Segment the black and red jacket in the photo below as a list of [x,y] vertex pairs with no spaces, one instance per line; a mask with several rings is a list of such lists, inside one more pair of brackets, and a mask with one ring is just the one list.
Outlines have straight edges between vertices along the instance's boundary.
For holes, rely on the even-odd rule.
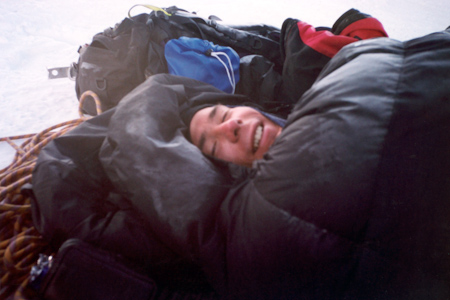
[[281,53],[284,57],[284,61],[282,73],[281,97],[283,97],[283,101],[296,102],[304,92],[310,88],[323,68],[336,53],[345,46],[354,42],[361,40],[379,37],[386,37],[388,36],[381,23],[376,19],[355,9],[350,9],[337,20],[331,29],[327,28],[316,28],[305,22],[294,19],[288,19],[284,21],[281,33]]
[[248,96],[269,111],[285,117],[291,110],[293,105],[312,85],[321,71],[334,55],[347,45],[360,40],[388,36],[381,23],[376,19],[355,9],[350,9],[337,20],[332,27],[314,27],[306,22],[290,18],[286,19],[282,24],[280,40],[280,50],[283,63],[282,68],[278,69],[274,63],[262,57],[255,55],[241,58],[241,80],[238,85],[237,92]]

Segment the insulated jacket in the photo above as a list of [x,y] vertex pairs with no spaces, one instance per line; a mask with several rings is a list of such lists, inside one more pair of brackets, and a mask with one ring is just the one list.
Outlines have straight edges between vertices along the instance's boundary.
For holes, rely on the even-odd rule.
[[350,9],[337,19],[331,28],[325,27],[315,27],[301,20],[289,18],[283,22],[280,34],[280,50],[283,63],[282,68],[278,68],[274,63],[260,55],[252,55],[241,57],[241,79],[237,87],[237,93],[245,94],[268,111],[286,117],[300,98],[312,85],[323,68],[336,53],[343,47],[354,42],[361,40],[388,36],[381,23],[375,18],[356,9]]
[[262,160],[257,161],[252,169],[244,169],[206,157],[186,139],[187,126],[179,117],[188,106],[213,101],[238,104],[249,100],[243,96],[226,94],[206,84],[190,79],[163,74],[152,76],[125,97],[116,108],[86,122],[67,134],[56,139],[42,150],[33,173],[33,219],[37,229],[56,247],[68,238],[77,237],[146,265],[149,275],[158,280],[172,278],[172,282],[194,277],[194,282],[207,282],[222,297],[230,299],[448,299],[450,293],[450,30],[404,42],[383,38],[359,41],[346,46],[331,59],[309,90],[303,94],[288,117],[286,126]]

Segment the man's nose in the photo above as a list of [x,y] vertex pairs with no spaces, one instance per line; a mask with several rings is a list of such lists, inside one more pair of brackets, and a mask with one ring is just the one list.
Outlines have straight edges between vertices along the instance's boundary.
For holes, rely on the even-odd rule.
[[222,135],[223,136],[228,140],[231,142],[235,143],[239,140],[241,125],[242,121],[235,119],[230,119],[220,124],[217,128],[218,134]]

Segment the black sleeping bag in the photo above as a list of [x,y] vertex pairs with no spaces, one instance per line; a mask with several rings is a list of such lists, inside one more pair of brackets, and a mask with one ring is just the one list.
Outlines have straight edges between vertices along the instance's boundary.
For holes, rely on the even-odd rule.
[[265,157],[256,165],[254,174],[238,188],[230,192],[222,207],[228,208],[222,215],[228,238],[226,252],[227,258],[228,290],[244,297],[259,294],[272,299],[291,299],[300,296],[310,299],[442,299],[450,296],[450,51],[450,31],[402,43],[388,38],[358,42],[343,48],[325,68],[314,85],[302,98],[289,116],[287,125]]
[[227,95],[201,82],[169,75],[154,75],[125,97],[115,109],[80,125],[77,129],[55,140],[41,151],[33,176],[33,217],[37,229],[57,247],[65,238],[78,237],[149,265],[150,269],[175,273],[184,268],[204,277],[218,293],[233,299],[448,299],[450,295],[450,30],[405,42],[382,38],[357,42],[344,47],[327,65],[315,83],[301,98],[288,118],[286,127],[263,159],[257,162],[253,169],[245,170],[206,157],[185,139],[186,127],[179,117],[180,112],[194,103],[213,101],[238,104],[246,101],[245,97]]

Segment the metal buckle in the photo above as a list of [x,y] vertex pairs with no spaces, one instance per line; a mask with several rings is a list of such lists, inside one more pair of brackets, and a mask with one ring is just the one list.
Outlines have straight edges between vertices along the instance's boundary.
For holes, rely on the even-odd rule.
[[68,78],[72,80],[75,80],[77,75],[77,67],[75,63],[72,63],[69,67],[65,67],[47,68],[48,72],[48,79]]

